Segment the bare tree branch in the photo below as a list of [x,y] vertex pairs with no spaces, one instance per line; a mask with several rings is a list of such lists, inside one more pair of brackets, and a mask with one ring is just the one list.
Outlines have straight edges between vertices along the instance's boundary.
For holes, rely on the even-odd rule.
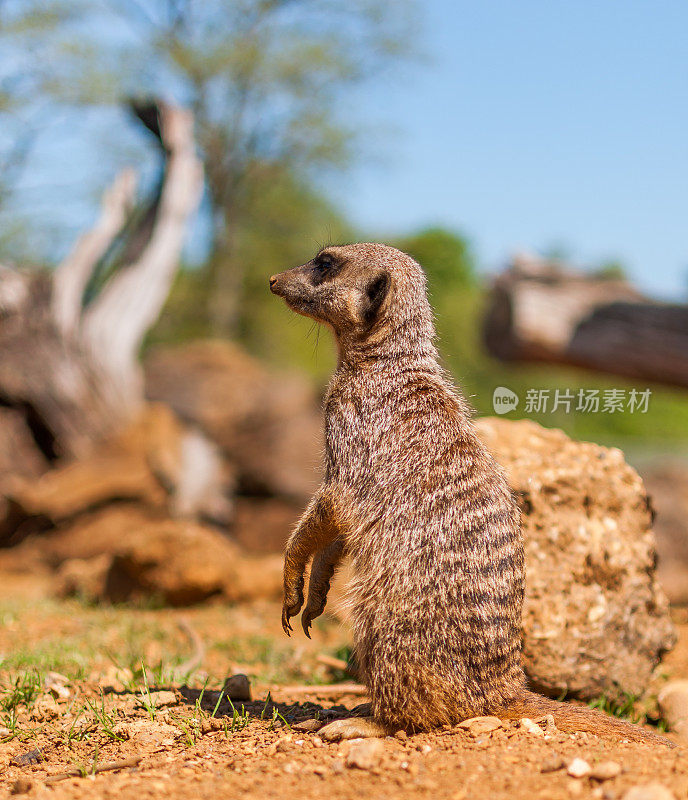
[[133,203],[136,185],[136,174],[132,169],[128,169],[121,172],[110,187],[104,192],[100,216],[93,228],[81,235],[68,255],[56,268],[53,284],[53,313],[56,323],[64,335],[73,335],[77,330],[80,322],[82,310],[83,293],[95,267],[123,226]]
[[193,136],[193,117],[187,110],[159,103],[160,129],[161,139],[168,157],[160,204],[150,239],[137,261],[115,273],[84,315],[83,328],[85,342],[97,355],[106,370],[124,383],[123,390],[131,389],[137,353],[146,332],[158,316],[171,286],[183,245],[187,222],[199,203],[203,180],[202,166],[196,154]]

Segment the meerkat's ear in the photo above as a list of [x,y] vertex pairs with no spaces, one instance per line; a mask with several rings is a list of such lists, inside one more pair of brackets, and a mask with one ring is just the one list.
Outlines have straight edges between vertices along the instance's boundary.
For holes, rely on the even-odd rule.
[[371,325],[374,321],[383,303],[389,292],[391,284],[391,279],[389,273],[385,272],[381,272],[370,281],[366,288],[366,302],[363,309],[363,317],[364,321],[367,325]]

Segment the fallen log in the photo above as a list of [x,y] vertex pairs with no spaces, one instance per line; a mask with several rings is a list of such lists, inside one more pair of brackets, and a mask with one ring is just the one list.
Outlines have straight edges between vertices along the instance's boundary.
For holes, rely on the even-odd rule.
[[621,376],[688,388],[688,305],[661,303],[646,298],[625,281],[577,271],[553,262],[522,256],[514,259],[510,267],[496,279],[492,287],[484,323],[484,340],[489,352],[504,361],[535,362],[569,365]]

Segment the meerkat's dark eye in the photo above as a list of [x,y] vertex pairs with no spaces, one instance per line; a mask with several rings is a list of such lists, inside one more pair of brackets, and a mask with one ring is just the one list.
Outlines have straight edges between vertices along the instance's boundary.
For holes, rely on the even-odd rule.
[[331,274],[337,264],[335,260],[330,254],[320,254],[313,260],[314,278],[315,283],[321,283],[325,278]]
[[315,264],[318,269],[324,272],[331,268],[335,264],[331,256],[326,254],[323,254],[317,258]]

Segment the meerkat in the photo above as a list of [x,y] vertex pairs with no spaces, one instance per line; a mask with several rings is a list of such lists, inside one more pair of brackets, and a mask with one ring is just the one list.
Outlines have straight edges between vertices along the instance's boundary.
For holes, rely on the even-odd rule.
[[292,620],[304,606],[305,569],[313,558],[302,624],[307,636],[313,620],[324,611],[331,578],[345,553],[351,559],[353,578],[348,589],[356,659],[371,700],[369,715],[334,721],[320,731],[328,739],[381,736],[399,731],[425,731],[487,714],[507,719],[553,714],[559,729],[670,743],[666,739],[592,709],[570,706],[529,692],[522,665],[521,617],[524,594],[524,551],[518,509],[504,475],[475,433],[468,405],[440,365],[424,271],[410,256],[380,243],[325,247],[308,263],[270,277],[270,288],[293,310],[331,328],[338,348],[338,363],[324,399],[326,452],[324,478],[285,547],[282,625],[289,635]]

